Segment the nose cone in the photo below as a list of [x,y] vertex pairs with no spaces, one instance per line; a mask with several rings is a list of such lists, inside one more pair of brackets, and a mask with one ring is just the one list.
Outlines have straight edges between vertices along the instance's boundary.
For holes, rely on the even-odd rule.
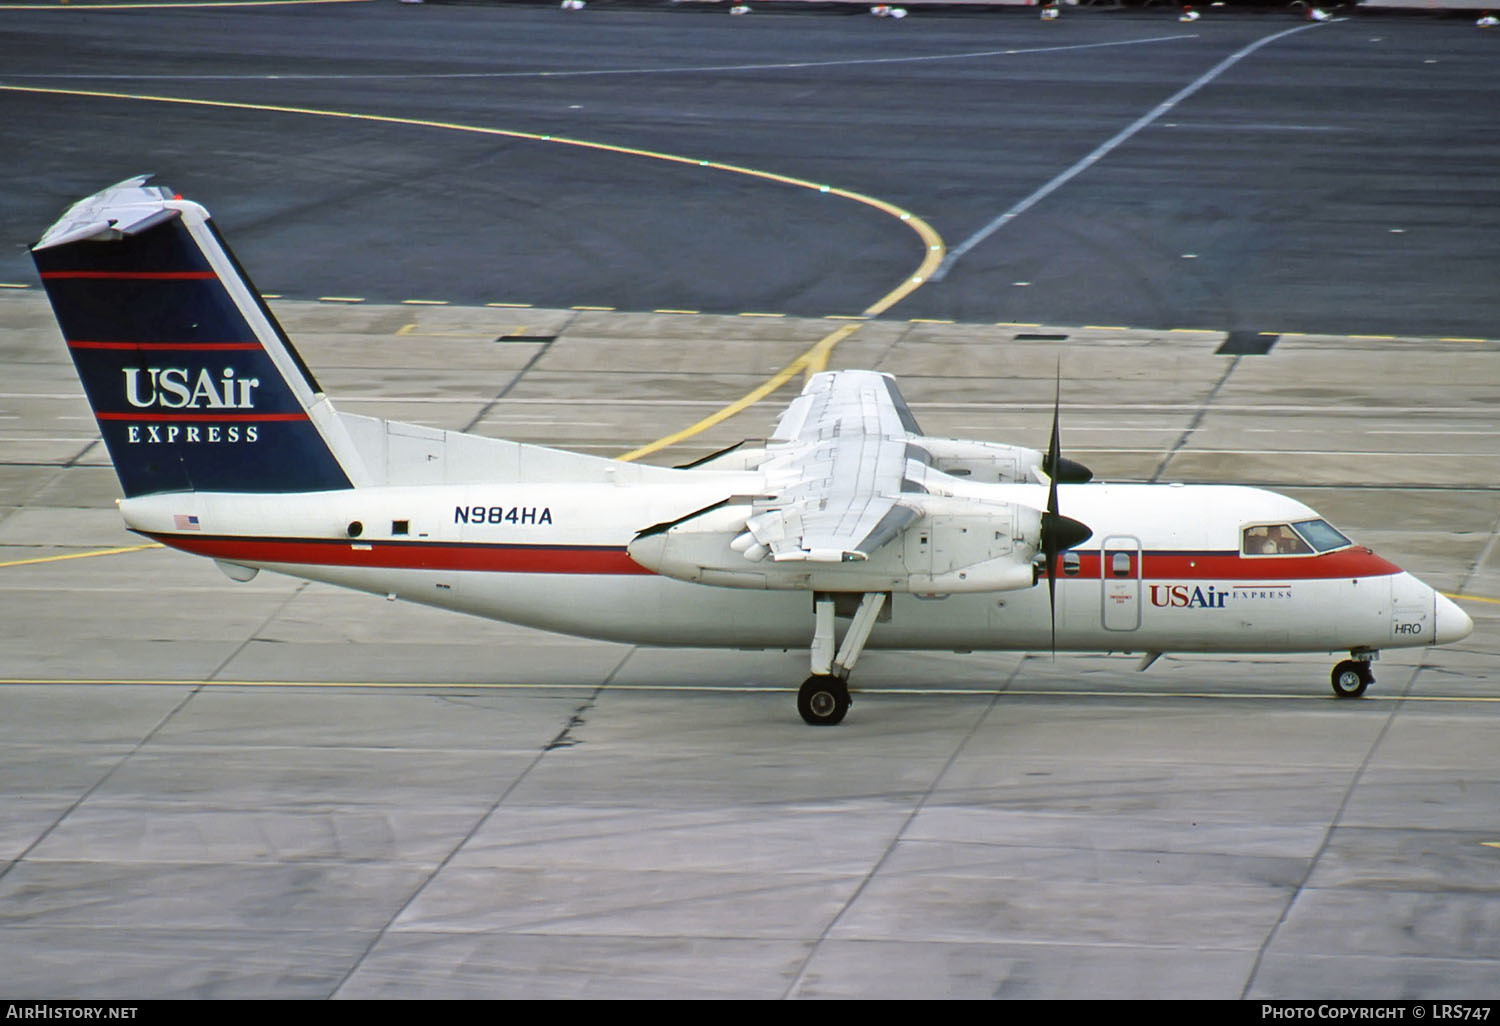
[[1436,617],[1435,644],[1445,644],[1455,642],[1467,637],[1473,631],[1473,622],[1469,615],[1453,602],[1441,594],[1435,596],[1435,613]]

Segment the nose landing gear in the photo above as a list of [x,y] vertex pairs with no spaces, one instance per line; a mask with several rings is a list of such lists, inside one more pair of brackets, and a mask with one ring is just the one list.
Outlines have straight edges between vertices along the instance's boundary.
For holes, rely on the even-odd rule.
[[1374,679],[1370,663],[1375,654],[1371,652],[1360,653],[1354,651],[1355,658],[1339,662],[1333,669],[1331,676],[1332,690],[1337,697],[1347,699],[1361,697]]

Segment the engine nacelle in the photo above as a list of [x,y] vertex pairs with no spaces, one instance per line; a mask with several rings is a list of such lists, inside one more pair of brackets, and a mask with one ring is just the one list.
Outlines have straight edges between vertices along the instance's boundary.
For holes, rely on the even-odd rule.
[[1014,590],[1033,586],[1036,578],[1032,567],[1040,532],[1040,513],[1029,508],[1007,504],[990,507],[983,511],[943,512],[940,506],[905,531],[902,562],[907,572],[906,590],[926,594]]
[[1014,590],[1033,586],[1035,577],[1032,567],[1039,535],[1040,513],[1029,508],[1006,503],[975,511],[972,502],[956,503],[933,496],[923,496],[924,515],[899,536],[875,551],[869,559],[851,558],[841,562],[771,558],[760,545],[736,543],[746,536],[745,521],[756,511],[749,505],[721,506],[638,536],[627,546],[630,557],[651,571],[684,581],[727,587],[773,590],[809,590],[843,592],[885,591],[936,594]]
[[1025,483],[1034,480],[1032,470],[1042,466],[1045,454],[1033,449],[988,442],[954,439],[924,437],[913,441],[930,455],[932,468],[944,473],[979,483]]

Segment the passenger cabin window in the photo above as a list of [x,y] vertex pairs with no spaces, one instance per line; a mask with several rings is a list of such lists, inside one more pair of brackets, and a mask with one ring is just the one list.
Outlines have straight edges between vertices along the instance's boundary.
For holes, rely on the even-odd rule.
[[1063,553],[1062,560],[1063,571],[1066,576],[1077,576],[1080,572],[1081,563],[1078,553],[1071,551],[1067,551]]
[[1118,578],[1127,578],[1131,576],[1131,557],[1129,553],[1119,552],[1112,554],[1110,558],[1111,574]]

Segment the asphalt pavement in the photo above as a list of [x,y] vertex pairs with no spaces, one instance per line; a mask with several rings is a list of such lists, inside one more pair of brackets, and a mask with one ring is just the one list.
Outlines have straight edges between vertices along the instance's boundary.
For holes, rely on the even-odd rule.
[[[32,280],[25,248],[71,199],[145,170],[209,202],[263,289],[295,298],[420,299],[808,315],[860,314],[919,269],[927,246],[898,215],[818,188],[846,189],[929,222],[956,261],[886,312],[887,316],[1226,330],[1486,337],[1496,333],[1495,267],[1500,266],[1500,136],[1486,128],[1500,95],[1492,70],[1500,38],[1462,21],[1362,16],[1315,26],[1280,10],[1210,15],[1184,26],[1171,10],[1071,11],[1050,24],[1021,9],[957,17],[916,12],[905,20],[766,13],[740,18],[700,11],[374,3],[233,9],[4,11],[0,105],[10,188],[0,211],[0,283]],[[1018,207],[1025,210],[977,243],[974,238]]]

